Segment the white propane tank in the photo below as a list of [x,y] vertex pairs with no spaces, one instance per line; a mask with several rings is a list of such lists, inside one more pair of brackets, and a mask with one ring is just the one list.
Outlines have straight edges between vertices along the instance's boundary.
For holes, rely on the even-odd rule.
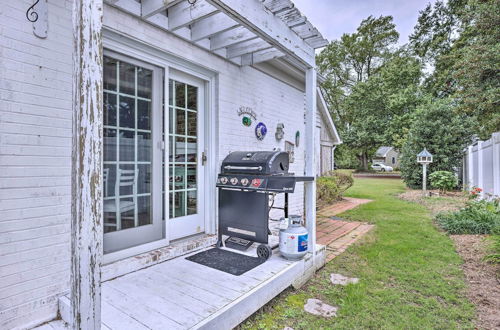
[[307,252],[308,248],[308,232],[306,228],[302,226],[302,217],[299,215],[293,215],[288,218],[288,228],[280,230],[279,243],[279,249],[282,256],[287,259],[292,260],[298,260],[302,258]]

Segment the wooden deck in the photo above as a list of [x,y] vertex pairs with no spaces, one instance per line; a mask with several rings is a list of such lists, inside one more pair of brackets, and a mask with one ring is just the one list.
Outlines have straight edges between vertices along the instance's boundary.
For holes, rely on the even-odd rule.
[[[230,329],[240,323],[289,286],[303,281],[305,276],[309,276],[314,273],[312,258],[309,254],[301,261],[293,262],[283,259],[275,249],[273,256],[268,261],[240,276],[236,276],[194,263],[185,259],[188,255],[174,259],[104,282],[102,286],[102,317],[103,329]],[[63,320],[69,320],[69,298],[63,297],[60,302],[60,312]],[[324,264],[325,252],[324,247],[319,247],[318,261]],[[42,330],[48,330],[49,322]]]

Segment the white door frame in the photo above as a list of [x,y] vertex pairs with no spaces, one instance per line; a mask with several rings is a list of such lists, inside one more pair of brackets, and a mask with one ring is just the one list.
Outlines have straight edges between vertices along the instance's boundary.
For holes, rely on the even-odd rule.
[[[109,29],[103,27],[103,44],[104,48],[154,65],[164,69],[165,77],[164,95],[165,99],[164,105],[167,110],[169,93],[168,88],[169,72],[171,68],[196,77],[204,81],[205,89],[205,126],[204,135],[207,160],[205,169],[205,234],[216,234],[217,222],[217,196],[216,181],[218,170],[218,141],[218,123],[219,103],[217,90],[218,86],[218,73],[200,65],[186,60],[161,48],[152,46],[125,36]],[[164,226],[164,239],[123,250],[103,255],[103,263],[107,264],[122,259],[170,245],[168,226]],[[168,143],[165,143],[165,156],[168,155]],[[166,121],[165,126],[168,130],[168,115]],[[168,217],[168,203],[165,215]],[[168,184],[165,191],[168,197]]]

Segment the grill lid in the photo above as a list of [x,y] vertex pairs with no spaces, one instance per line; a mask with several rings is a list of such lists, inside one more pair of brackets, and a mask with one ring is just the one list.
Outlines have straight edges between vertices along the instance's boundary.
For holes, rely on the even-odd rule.
[[226,174],[231,173],[254,174],[274,175],[287,174],[289,167],[289,156],[287,152],[277,151],[252,151],[248,152],[240,151],[230,153],[223,161],[221,168],[221,173]]

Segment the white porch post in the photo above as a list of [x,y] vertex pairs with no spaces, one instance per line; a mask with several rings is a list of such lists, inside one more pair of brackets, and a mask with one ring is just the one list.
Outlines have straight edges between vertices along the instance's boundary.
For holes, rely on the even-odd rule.
[[71,328],[76,329],[101,329],[101,265],[103,232],[102,213],[102,136],[103,114],[102,85],[102,29],[103,7],[102,0],[73,0],[73,29],[74,37],[73,64],[73,114],[72,171],[71,272]]
[[[306,72],[305,86],[306,106],[306,137],[305,150],[306,154],[305,165],[305,172],[306,176],[316,176],[316,154],[315,150],[316,136],[316,128],[317,94],[316,90],[317,80],[316,68],[309,68]],[[316,251],[316,181],[315,181],[305,183],[305,192],[306,224],[309,235],[309,240],[308,244],[309,250],[315,257]]]

